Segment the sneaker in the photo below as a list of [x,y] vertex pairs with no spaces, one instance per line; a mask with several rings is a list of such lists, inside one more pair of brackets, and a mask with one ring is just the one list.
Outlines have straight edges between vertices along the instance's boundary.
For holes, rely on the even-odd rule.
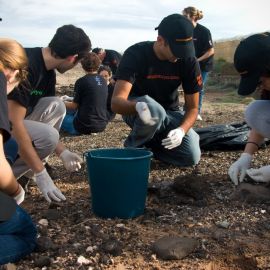
[[202,121],[203,120],[200,114],[198,114],[197,117],[196,121],[197,120],[198,121]]

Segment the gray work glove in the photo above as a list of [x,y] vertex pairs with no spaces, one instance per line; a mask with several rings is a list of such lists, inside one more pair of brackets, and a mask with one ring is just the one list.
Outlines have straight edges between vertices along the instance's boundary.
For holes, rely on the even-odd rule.
[[63,163],[66,169],[71,172],[77,171],[81,168],[81,164],[83,161],[81,157],[77,154],[70,151],[66,149],[65,149],[59,156]]
[[180,145],[181,145],[183,137],[185,136],[185,133],[183,129],[179,127],[179,128],[174,129],[169,132],[166,138],[162,140],[162,144],[165,148],[170,149],[172,149]]
[[35,176],[36,183],[41,192],[45,198],[50,204],[52,200],[55,201],[59,202],[63,200],[66,200],[65,196],[62,194],[60,190],[56,187],[46,169],[44,168],[40,173],[36,173]]
[[239,159],[230,166],[228,173],[232,181],[235,185],[237,185],[243,181],[246,174],[247,169],[249,169],[251,164],[252,159],[252,155],[251,155],[247,153],[242,153]]
[[270,182],[270,166],[268,165],[269,166],[264,166],[258,169],[252,169],[252,168],[247,170],[246,172],[249,177],[251,177],[254,181],[259,182]]
[[147,104],[148,103],[142,102],[137,102],[135,106],[136,110],[137,111],[140,118],[144,124],[152,126],[156,124],[157,120],[157,118],[153,118],[151,115],[151,113]]

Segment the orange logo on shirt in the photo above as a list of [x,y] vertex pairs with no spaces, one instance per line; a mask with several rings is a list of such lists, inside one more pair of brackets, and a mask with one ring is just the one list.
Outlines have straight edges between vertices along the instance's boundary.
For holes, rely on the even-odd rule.
[[200,87],[203,83],[203,82],[201,74],[200,75],[196,77],[198,85],[200,85]]
[[173,76],[169,75],[170,76],[164,75],[160,75],[156,74],[158,75],[147,75],[147,77],[145,78],[150,79],[157,79],[172,80],[179,80],[180,78],[179,76],[175,76],[171,75]]

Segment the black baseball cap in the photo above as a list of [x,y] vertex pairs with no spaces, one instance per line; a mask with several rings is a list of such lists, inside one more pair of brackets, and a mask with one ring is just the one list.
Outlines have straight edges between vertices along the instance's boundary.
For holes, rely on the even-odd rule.
[[195,51],[193,41],[193,32],[194,28],[192,23],[188,19],[182,15],[178,14],[172,14],[162,19],[158,27],[155,28],[155,30],[158,30],[158,34],[165,38],[169,44],[171,50],[174,56],[178,58],[186,58],[195,56]]
[[240,83],[238,89],[238,95],[248,95],[255,91],[259,83],[260,77],[265,73],[270,72],[270,33],[266,32],[267,33],[262,33],[253,35],[241,41],[236,50],[234,56],[234,66],[241,76]]

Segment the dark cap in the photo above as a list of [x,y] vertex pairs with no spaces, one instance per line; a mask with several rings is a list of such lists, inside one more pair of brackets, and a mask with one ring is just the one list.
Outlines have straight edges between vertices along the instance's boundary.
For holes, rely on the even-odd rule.
[[159,25],[159,26],[154,29],[158,30],[158,34],[165,38],[168,42],[171,50],[174,56],[178,58],[183,58],[194,57],[195,53],[193,41],[193,32],[194,28],[192,23],[185,17],[179,14],[173,14],[164,18]]
[[256,34],[249,37],[240,42],[240,43],[236,49],[234,56],[234,66],[241,76],[241,78],[238,90],[238,95],[248,95],[255,91],[259,83],[260,77],[265,73],[270,72],[270,33],[262,33],[260,34]]

